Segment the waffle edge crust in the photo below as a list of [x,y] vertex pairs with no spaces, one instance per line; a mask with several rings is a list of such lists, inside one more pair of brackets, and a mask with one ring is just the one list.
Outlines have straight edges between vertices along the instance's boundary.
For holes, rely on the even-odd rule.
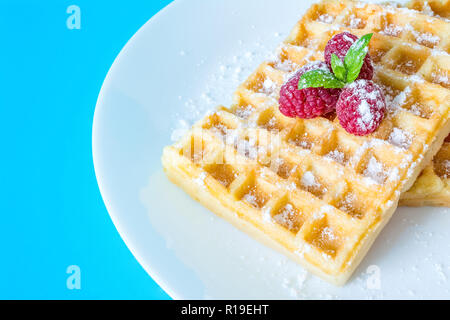
[[[449,27],[445,20],[403,8],[348,1],[323,1],[312,6],[277,50],[275,59],[263,63],[235,92],[233,105],[229,108],[221,107],[200,121],[178,142],[164,149],[162,159],[163,167],[169,179],[206,207],[248,234],[288,256],[311,272],[336,285],[345,284],[397,207],[401,193],[411,188],[416,178],[437,152],[450,132],[449,111],[449,87],[435,75],[448,71],[450,43],[446,43]],[[322,59],[325,45],[332,35],[348,30],[358,36],[374,32],[369,50],[375,65],[375,81],[383,88],[388,98],[389,112],[378,130],[372,135],[359,137],[348,134],[334,117],[307,120],[286,118],[278,110],[278,96],[281,85],[301,66],[311,61]],[[414,34],[428,32],[431,26],[438,31],[440,42],[428,42]],[[414,27],[412,32],[406,25]]]

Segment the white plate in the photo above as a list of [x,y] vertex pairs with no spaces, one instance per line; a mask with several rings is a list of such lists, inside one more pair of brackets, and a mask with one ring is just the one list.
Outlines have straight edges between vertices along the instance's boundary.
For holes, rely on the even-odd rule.
[[[169,144],[172,131],[180,117],[191,120],[215,103],[228,104],[234,87],[271,52],[293,26],[309,5],[309,1],[287,0],[282,1],[238,0],[179,0],[170,5],[144,25],[120,53],[107,76],[100,94],[96,108],[93,131],[93,151],[96,174],[102,195],[111,216],[122,237],[134,255],[145,269],[173,298],[184,299],[214,298],[218,299],[347,298],[449,298],[450,254],[450,213],[448,209],[399,209],[390,223],[380,236],[348,284],[342,288],[336,288],[304,272],[302,268],[275,252],[261,245],[202,207],[191,199],[166,179],[161,168],[160,157],[163,146]],[[377,286],[377,275],[381,282]],[[236,69],[239,64],[243,69]]]

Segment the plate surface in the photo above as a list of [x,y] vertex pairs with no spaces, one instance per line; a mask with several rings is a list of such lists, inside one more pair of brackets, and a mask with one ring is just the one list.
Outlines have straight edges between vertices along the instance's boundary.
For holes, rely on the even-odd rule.
[[205,209],[168,181],[162,171],[160,160],[162,148],[168,144],[205,111],[218,103],[229,105],[233,89],[274,50],[309,6],[309,1],[287,0],[280,1],[236,0],[178,0],[167,7],[141,28],[120,53],[107,76],[99,97],[94,119],[93,136],[93,154],[97,178],[104,201],[115,225],[129,248],[144,268],[174,299],[255,299],[259,298],[272,299],[355,298],[360,299],[401,298],[449,298],[450,254],[450,210],[441,208],[399,209],[378,239],[348,284],[342,288],[336,288],[308,274],[300,267],[283,256],[255,241]]

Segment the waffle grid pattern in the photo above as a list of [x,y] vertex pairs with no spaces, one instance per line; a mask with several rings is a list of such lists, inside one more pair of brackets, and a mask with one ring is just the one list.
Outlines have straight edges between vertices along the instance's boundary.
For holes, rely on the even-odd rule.
[[408,8],[415,10],[434,16],[439,16],[443,18],[450,19],[450,0],[411,0],[407,5]]
[[[350,1],[324,1],[311,7],[278,50],[276,60],[264,62],[236,91],[234,105],[229,108],[222,107],[195,125],[190,134],[174,146],[165,149],[163,159],[166,170],[198,182],[191,195],[205,189],[220,205],[260,230],[277,243],[311,271],[336,284],[343,284],[365,254],[368,248],[395,209],[401,192],[410,187],[424,159],[430,157],[436,136],[448,134],[449,89],[447,84],[435,80],[435,72],[447,72],[450,46],[447,35],[449,26],[443,20],[405,9],[364,4]],[[278,110],[277,100],[281,85],[299,68],[306,63],[322,58],[325,45],[332,35],[348,30],[358,36],[375,32],[369,49],[375,63],[376,82],[383,86],[390,100],[389,114],[375,133],[367,137],[358,137],[347,133],[333,116],[308,120],[286,118]],[[430,32],[430,23],[435,25],[440,41],[432,44],[417,40],[407,28],[395,35],[384,33],[394,25],[404,27],[409,22],[417,33]]]

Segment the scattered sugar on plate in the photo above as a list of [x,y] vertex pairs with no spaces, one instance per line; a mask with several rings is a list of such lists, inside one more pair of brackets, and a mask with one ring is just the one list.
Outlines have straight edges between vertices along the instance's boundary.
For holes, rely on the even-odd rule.
[[282,282],[282,287],[286,289],[289,293],[291,297],[297,299],[303,297],[303,289],[308,279],[309,274],[306,270],[302,269],[298,269],[298,273],[295,277],[291,278],[284,278]]

